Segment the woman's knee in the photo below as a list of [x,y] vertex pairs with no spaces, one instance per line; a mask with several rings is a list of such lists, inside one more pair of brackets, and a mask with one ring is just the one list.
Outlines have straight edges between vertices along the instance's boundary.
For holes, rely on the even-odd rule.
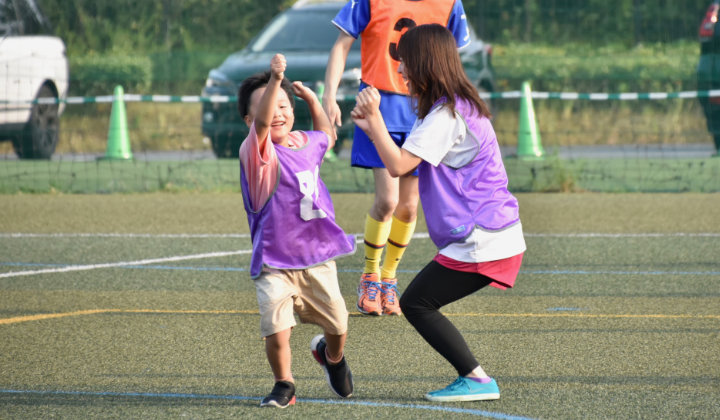
[[402,294],[399,300],[399,304],[402,312],[405,317],[410,321],[414,318],[419,314],[432,309],[422,304],[422,300],[418,299],[415,295],[406,292]]

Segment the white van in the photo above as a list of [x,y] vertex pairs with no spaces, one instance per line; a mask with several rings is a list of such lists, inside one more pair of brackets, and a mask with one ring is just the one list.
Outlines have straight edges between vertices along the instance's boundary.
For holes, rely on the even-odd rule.
[[26,159],[49,159],[55,150],[58,141],[60,116],[65,107],[61,100],[66,98],[69,81],[69,69],[65,45],[61,39],[49,35],[49,26],[47,20],[40,10],[35,0],[0,0],[0,141],[12,141],[13,147],[18,157]]

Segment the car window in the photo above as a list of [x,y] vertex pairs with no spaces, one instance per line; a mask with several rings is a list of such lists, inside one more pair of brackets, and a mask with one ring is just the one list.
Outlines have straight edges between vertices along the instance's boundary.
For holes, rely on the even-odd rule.
[[34,0],[0,0],[0,36],[15,35],[23,35],[44,34],[48,33],[49,29],[47,22]]
[[[249,47],[252,52],[312,51],[329,51],[337,38],[339,31],[331,22],[338,10],[289,10],[275,18],[256,38]],[[353,49],[359,48],[359,42],[354,42]]]

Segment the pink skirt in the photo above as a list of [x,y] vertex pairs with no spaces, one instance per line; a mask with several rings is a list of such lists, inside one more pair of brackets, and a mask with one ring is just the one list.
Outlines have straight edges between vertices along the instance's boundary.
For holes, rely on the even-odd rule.
[[483,275],[493,280],[489,285],[501,289],[513,288],[513,287],[521,265],[524,253],[522,253],[511,257],[499,260],[485,262],[471,263],[458,261],[437,253],[433,260],[445,267],[449,269],[458,271],[476,273]]

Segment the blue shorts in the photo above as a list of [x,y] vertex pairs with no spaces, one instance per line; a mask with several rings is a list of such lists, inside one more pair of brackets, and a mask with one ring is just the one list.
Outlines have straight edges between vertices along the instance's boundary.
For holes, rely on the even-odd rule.
[[[370,169],[373,168],[386,168],[378,154],[374,145],[362,129],[355,127],[351,153],[351,166]],[[390,136],[398,147],[402,147],[408,135],[408,132],[389,132]],[[414,176],[418,175],[417,169],[412,172]]]

